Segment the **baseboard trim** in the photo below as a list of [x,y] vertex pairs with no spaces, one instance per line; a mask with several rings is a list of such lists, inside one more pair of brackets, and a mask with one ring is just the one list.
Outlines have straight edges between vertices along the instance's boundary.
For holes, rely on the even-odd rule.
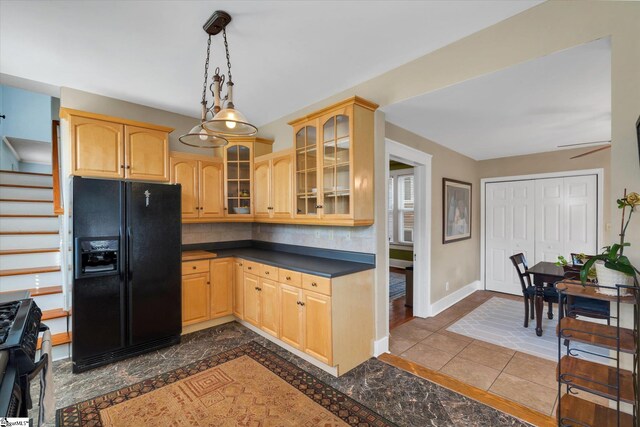
[[185,326],[183,326],[181,335],[184,335],[206,329],[223,324],[232,322],[237,319],[232,315],[227,316],[223,317],[202,322]]
[[289,345],[249,323],[243,320],[234,319],[239,323],[272,342],[278,346],[290,352],[315,366],[332,375],[338,378],[338,367],[332,367],[321,362],[301,351]]
[[377,357],[382,354],[389,352],[389,338],[390,337],[386,336],[378,340],[374,341],[374,352],[373,357]]
[[431,316],[435,316],[471,294],[477,290],[483,289],[482,284],[480,280],[477,280],[469,284],[439,300],[432,304],[431,305]]

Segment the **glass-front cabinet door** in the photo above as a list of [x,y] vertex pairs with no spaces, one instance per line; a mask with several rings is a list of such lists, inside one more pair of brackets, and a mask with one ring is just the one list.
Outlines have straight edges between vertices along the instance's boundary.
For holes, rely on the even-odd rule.
[[252,149],[251,144],[231,143],[225,148],[226,172],[225,178],[226,198],[226,216],[251,215],[251,195],[252,157],[251,153]]
[[308,216],[317,217],[318,213],[318,208],[321,204],[320,193],[318,186],[318,155],[317,126],[312,124],[307,124],[302,126],[294,131],[295,139],[295,171],[296,211],[296,216]]
[[328,115],[321,118],[322,133],[321,137],[322,145],[322,203],[322,212],[324,216],[349,216],[351,212],[351,158],[352,146],[349,107],[337,114]]

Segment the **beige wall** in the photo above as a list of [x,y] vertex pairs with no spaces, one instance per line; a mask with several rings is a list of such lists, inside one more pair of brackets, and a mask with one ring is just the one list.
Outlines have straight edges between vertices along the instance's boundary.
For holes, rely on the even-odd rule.
[[[479,279],[480,275],[479,255],[480,239],[480,215],[478,162],[434,142],[387,122],[385,128],[385,134],[386,138],[432,155],[431,242],[431,287],[430,291],[431,303],[435,302],[449,294]],[[471,239],[446,244],[442,243],[443,236],[442,223],[443,208],[442,181],[444,177],[472,183]],[[460,262],[460,253],[475,255],[466,257],[464,262]],[[449,291],[445,290],[445,282],[449,282]]]
[[611,150],[608,149],[575,159],[569,158],[586,152],[597,147],[586,147],[527,155],[478,161],[479,179],[488,178],[546,173],[572,171],[592,169],[603,169],[604,189],[603,199],[605,203],[603,207],[605,230],[609,228],[606,224],[611,224],[610,184],[611,180]]
[[99,95],[70,88],[64,87],[61,90],[60,102],[63,107],[139,121],[171,127],[175,129],[169,136],[171,151],[182,151],[205,155],[212,153],[212,150],[193,148],[180,143],[177,139],[198,123],[199,119],[186,116],[146,106]]

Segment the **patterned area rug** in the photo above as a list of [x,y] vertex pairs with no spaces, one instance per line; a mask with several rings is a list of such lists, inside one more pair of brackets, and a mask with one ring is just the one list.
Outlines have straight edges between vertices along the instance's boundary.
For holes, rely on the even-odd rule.
[[363,426],[394,426],[389,421],[270,351],[255,342],[250,343],[122,389],[58,410],[56,416],[56,425],[61,427],[76,426],[199,426]]
[[398,273],[394,272],[390,272],[389,279],[389,285],[390,287],[389,292],[389,296],[390,300],[394,300],[403,297],[406,293],[406,278],[405,274]]
[[[497,297],[493,297],[463,317],[446,330],[532,355],[555,361],[558,359],[558,339],[556,335],[557,317],[557,304],[554,304],[554,319],[547,319],[547,305],[544,306],[542,323],[543,333],[542,337],[537,337],[535,331],[535,320],[529,320],[529,328],[524,328],[524,302]],[[607,351],[597,347],[585,344],[574,343],[572,347],[607,356]],[[575,356],[602,362],[603,359],[584,352],[578,352]],[[565,351],[564,345],[561,350]]]

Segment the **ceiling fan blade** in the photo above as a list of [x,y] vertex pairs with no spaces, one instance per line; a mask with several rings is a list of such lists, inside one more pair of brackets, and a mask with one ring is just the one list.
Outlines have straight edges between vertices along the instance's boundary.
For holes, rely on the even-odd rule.
[[591,154],[597,152],[607,149],[611,148],[611,145],[607,145],[607,146],[600,147],[596,149],[571,157],[570,158],[570,159],[574,159],[586,156]]

